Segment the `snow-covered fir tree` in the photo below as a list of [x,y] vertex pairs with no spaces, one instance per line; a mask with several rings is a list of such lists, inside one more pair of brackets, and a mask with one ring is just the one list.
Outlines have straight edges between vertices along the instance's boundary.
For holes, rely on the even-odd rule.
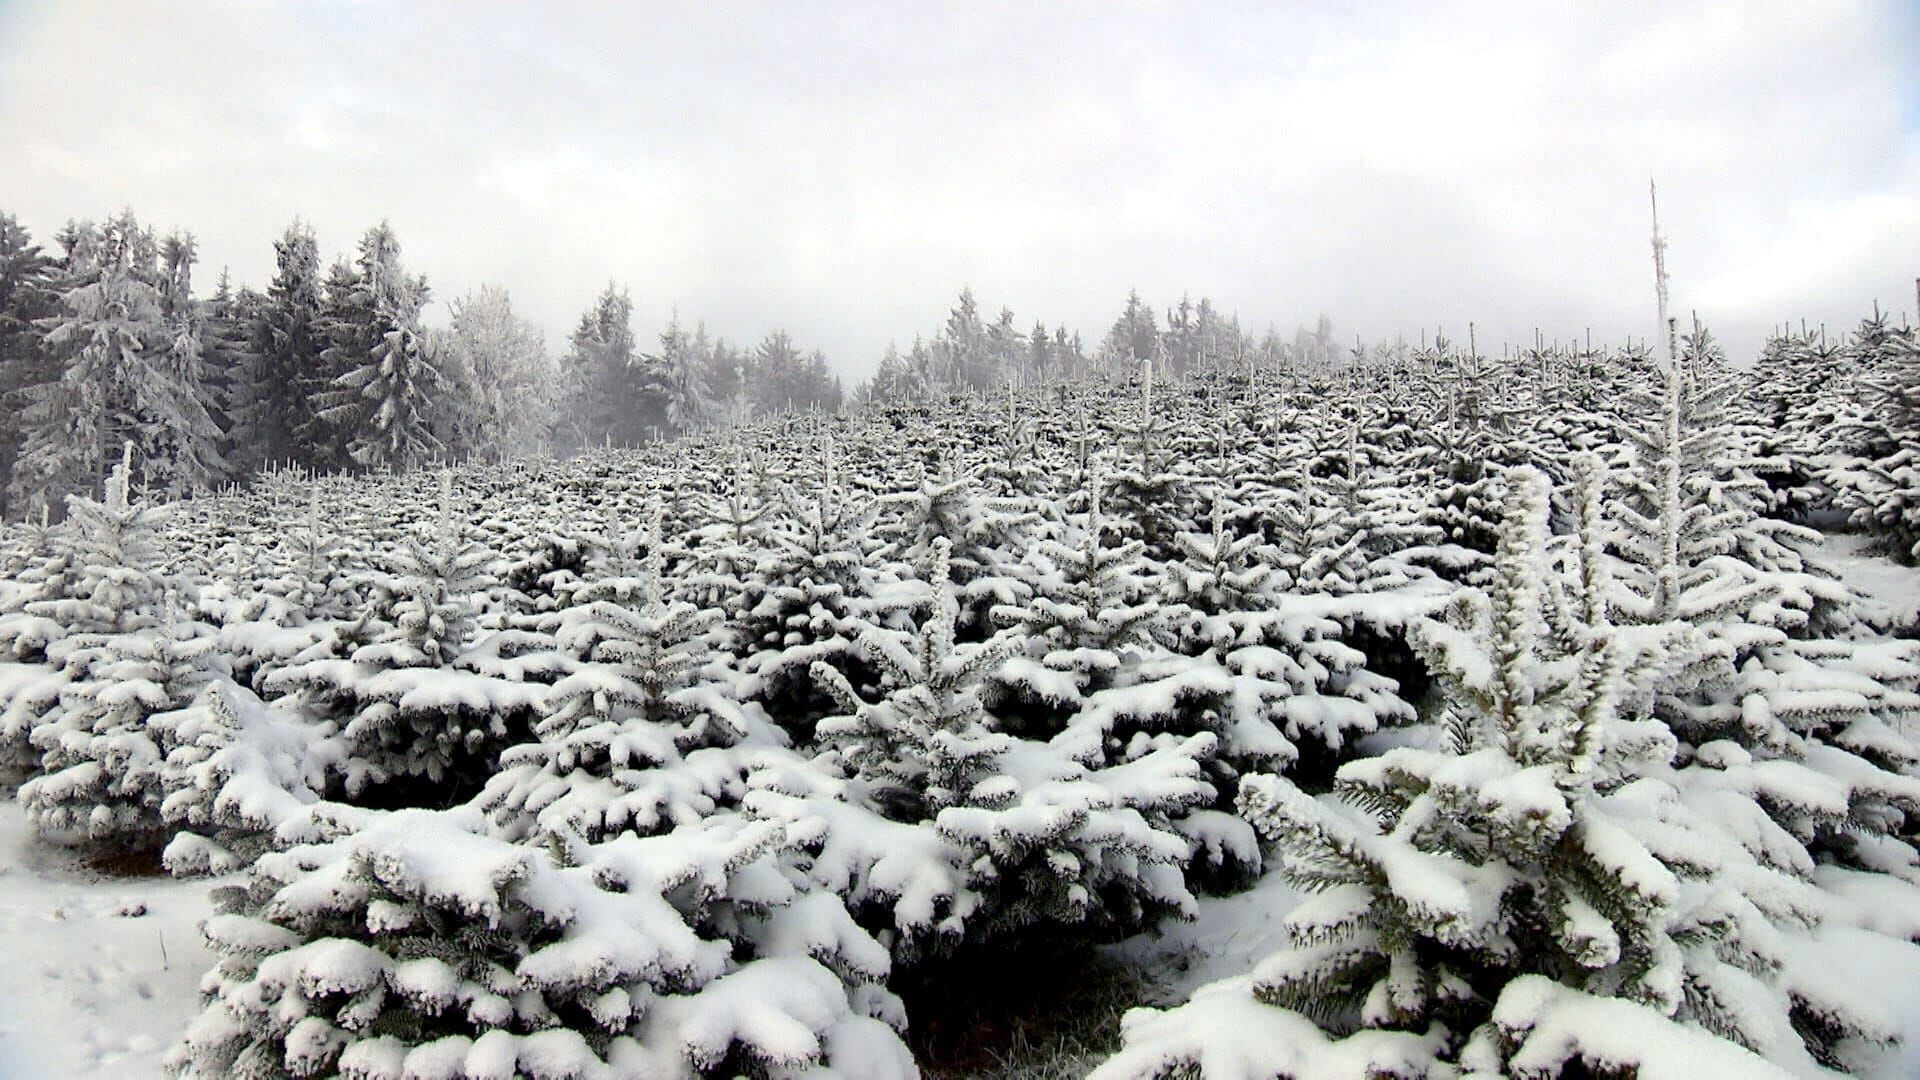
[[704,327],[691,334],[681,325],[677,311],[660,335],[659,366],[664,376],[665,402],[665,418],[670,431],[677,434],[699,431],[710,422],[713,412],[712,392],[706,381],[706,347]]
[[[1253,1075],[1256,1048],[1284,1031],[1303,1041],[1294,1060],[1347,1060],[1348,1068],[1408,1075],[1447,1075],[1453,1068],[1532,1075],[1665,1069],[1701,1059],[1759,1075],[1775,1060],[1807,1069],[1830,1063],[1839,1036],[1884,1037],[1873,1015],[1799,997],[1786,980],[1782,934],[1818,922],[1818,894],[1806,882],[1753,856],[1734,828],[1686,812],[1662,768],[1674,745],[1660,723],[1620,714],[1618,686],[1628,656],[1607,619],[1596,480],[1581,499],[1572,617],[1550,626],[1546,553],[1548,504],[1544,478],[1524,467],[1508,473],[1509,498],[1490,591],[1463,593],[1449,622],[1429,624],[1421,639],[1446,687],[1445,749],[1401,748],[1342,767],[1334,798],[1315,800],[1280,778],[1250,777],[1241,787],[1242,812],[1281,848],[1281,869],[1314,896],[1287,916],[1290,945],[1254,970],[1169,1014],[1170,1023],[1131,1020],[1128,1045],[1099,1075],[1156,1075],[1179,1064],[1221,1063],[1220,1075]],[[1228,1032],[1209,1015],[1221,1010],[1234,1018],[1237,1046],[1208,1045]],[[1253,1001],[1277,1010],[1264,1032]],[[1583,1027],[1580,1017],[1609,1016],[1604,1028]],[[1808,1010],[1821,1022],[1802,1030]]]
[[435,434],[436,397],[448,389],[428,340],[416,327],[402,324],[385,331],[366,363],[339,376],[335,382],[347,399],[321,411],[322,419],[344,426],[357,418],[346,454],[359,467],[405,471],[443,458],[447,448]]
[[1855,425],[1866,461],[1856,468],[1844,468],[1836,503],[1849,512],[1853,524],[1880,533],[1896,556],[1909,564],[1920,563],[1920,439],[1920,333],[1912,327],[1892,328],[1870,322],[1857,335],[1852,350],[1856,372],[1850,390],[1860,412]]
[[313,423],[315,381],[320,377],[322,299],[320,261],[315,233],[309,226],[296,220],[274,244],[276,269],[252,328],[252,346],[259,358],[257,367],[244,382],[233,420],[243,463],[272,467],[299,460],[312,463],[301,456],[303,435]]
[[475,616],[480,593],[492,579],[493,551],[468,536],[455,508],[450,474],[442,474],[438,525],[430,539],[409,538],[394,556],[394,592],[376,624],[369,626],[373,611],[358,623],[361,632],[329,636],[260,680],[267,693],[294,695],[297,702],[335,721],[352,752],[344,761],[347,789],[353,793],[394,784],[425,785],[447,799],[470,793],[483,782],[500,750],[514,741],[544,699],[546,686],[527,677],[540,674],[480,646]]
[[223,890],[225,908],[205,929],[220,959],[204,983],[206,1006],[167,1061],[182,1076],[290,1076],[517,1075],[553,1079],[593,1075],[684,1077],[741,1074],[797,1077],[817,1067],[888,1079],[916,1074],[895,1029],[905,1024],[898,1001],[883,988],[888,956],[831,895],[813,888],[791,868],[791,850],[776,827],[724,817],[657,838],[624,837],[602,845],[567,844],[559,861],[544,850],[488,838],[478,811],[407,811],[379,817],[344,838],[262,857],[242,885]]
[[925,561],[937,543],[947,544],[946,564],[959,606],[959,633],[981,639],[992,632],[990,613],[994,606],[1018,603],[1032,595],[1021,564],[1009,557],[1027,546],[1041,525],[1041,515],[1016,498],[982,496],[970,475],[954,475],[950,460],[943,475],[925,477],[913,488],[881,498],[882,532],[896,544],[895,556],[913,562]]
[[779,506],[767,495],[765,477],[756,477],[745,448],[736,442],[726,451],[723,462],[715,462],[719,474],[701,502],[700,523],[691,531],[687,564],[680,576],[681,594],[691,602],[723,612],[730,622],[738,622],[755,601],[749,582],[756,580],[760,561],[769,542],[765,532]]
[[956,642],[958,607],[947,578],[947,544],[936,541],[922,570],[929,592],[919,625],[900,631],[869,627],[858,643],[883,680],[877,701],[866,701],[839,670],[817,661],[812,676],[829,690],[842,711],[821,721],[817,735],[831,747],[837,775],[816,777],[769,762],[750,777],[749,809],[822,844],[810,870],[883,928],[898,954],[914,958],[1002,936],[1065,926],[1096,937],[1121,933],[1193,909],[1182,871],[1192,848],[1169,821],[1214,797],[1200,767],[1213,738],[1206,734],[1159,743],[1123,765],[1106,769],[1077,760],[1066,748],[1007,734],[984,705],[985,679],[1019,644],[1012,632],[973,645]]
[[514,839],[569,833],[596,840],[625,832],[650,835],[697,822],[741,795],[740,779],[756,749],[781,746],[786,740],[758,708],[734,701],[714,671],[709,640],[720,613],[665,599],[660,521],[656,515],[646,525],[614,538],[555,622],[554,643],[573,663],[547,696],[544,715],[533,723],[534,740],[504,752],[498,771],[479,798],[501,835]]
[[[1181,533],[1174,539],[1183,558],[1166,566],[1159,594],[1186,606],[1191,613],[1179,622],[1179,652],[1189,657],[1215,659],[1232,674],[1232,696],[1223,710],[1221,755],[1236,768],[1282,768],[1298,760],[1302,749],[1340,754],[1352,739],[1413,717],[1413,708],[1399,697],[1393,681],[1367,668],[1365,654],[1340,640],[1344,629],[1328,612],[1290,599],[1290,576],[1257,530],[1238,537],[1230,531],[1224,500],[1216,496],[1209,533]],[[1229,788],[1235,779],[1229,771],[1220,777]]]
[[[12,215],[0,212],[0,402],[8,406],[0,416],[0,475],[16,476],[16,464],[25,433],[21,411],[23,395],[36,386],[52,381],[51,357],[39,328],[39,321],[55,313],[59,299],[54,289],[58,265],[33,238],[31,232]],[[21,518],[10,501],[17,495],[13,484],[0,487],[0,521]]]
[[221,663],[207,629],[183,617],[177,597],[169,593],[152,605],[137,596],[136,580],[150,589],[158,582],[138,563],[116,567],[123,589],[115,594],[127,603],[120,632],[70,639],[63,663],[71,682],[61,690],[57,709],[31,731],[31,743],[40,753],[36,776],[24,783],[18,796],[39,836],[57,843],[111,852],[156,849],[166,837],[160,807],[164,791],[165,736],[149,722],[154,715],[188,704]]
[[192,293],[192,270],[198,254],[192,234],[175,233],[160,244],[163,347],[154,364],[159,376],[147,397],[151,417],[144,430],[145,487],[175,499],[211,489],[226,480],[230,469],[220,447],[224,434],[213,407],[220,396],[207,353],[205,312]]
[[60,289],[60,312],[49,325],[43,340],[58,359],[58,372],[25,391],[25,439],[11,480],[16,501],[28,509],[59,506],[64,495],[91,491],[129,440],[142,450],[138,464],[154,486],[178,494],[207,488],[225,476],[217,445],[219,431],[210,416],[195,311],[189,293],[190,243],[172,242],[166,272],[159,265],[160,249],[152,233],[127,213],[99,228],[79,227]]
[[563,448],[578,449],[607,445],[632,446],[638,442],[630,421],[638,394],[634,376],[637,349],[631,323],[633,302],[625,291],[611,284],[582,316],[570,339],[570,351],[562,361],[562,406],[556,418],[556,443]]
[[1067,540],[1042,539],[1030,550],[1032,598],[993,609],[996,624],[1019,631],[1021,651],[993,674],[989,703],[1009,733],[1068,745],[1076,758],[1085,762],[1124,760],[1137,750],[1136,736],[1151,737],[1151,733],[1218,732],[1230,689],[1228,673],[1205,657],[1197,661],[1172,651],[1185,609],[1160,601],[1143,561],[1144,541],[1111,539],[1097,479],[1086,509]]
[[307,464],[322,468],[410,466],[431,430],[419,396],[438,386],[438,374],[419,339],[418,317],[429,296],[425,278],[407,272],[400,260],[400,245],[389,223],[382,222],[362,236],[354,263],[336,262],[324,283],[322,311],[318,322],[324,346],[303,387],[314,411],[296,437],[304,447]]
[[874,558],[878,544],[872,534],[877,508],[871,494],[846,485],[837,465],[833,440],[827,436],[816,443],[805,486],[795,482],[781,488],[781,514],[766,528],[769,556],[747,588],[747,608],[736,629],[743,669],[750,678],[742,693],[765,705],[778,721],[803,734],[831,703],[810,673],[815,663],[826,663],[865,683],[868,679],[856,642],[865,626],[884,623],[882,577]]
[[1172,470],[1166,425],[1154,408],[1154,364],[1150,358],[1140,365],[1140,412],[1137,420],[1118,433],[1123,455],[1115,468],[1107,473],[1104,497],[1117,525],[1126,524],[1129,535],[1140,537],[1146,554],[1158,559],[1170,555],[1171,536],[1187,518],[1187,481]]
[[441,429],[437,437],[451,457],[501,460],[529,455],[545,447],[552,424],[558,373],[548,357],[539,329],[516,314],[506,290],[485,285],[463,299],[452,301],[450,325],[442,341],[442,400],[434,411]]
[[313,724],[295,712],[273,709],[231,678],[214,674],[183,708],[152,714],[147,727],[166,756],[159,766],[160,818],[173,833],[163,853],[164,864],[172,874],[224,873],[245,868],[264,851],[322,839],[344,830],[325,813],[324,797],[331,792],[330,778],[344,772],[341,759],[347,748],[322,726]]

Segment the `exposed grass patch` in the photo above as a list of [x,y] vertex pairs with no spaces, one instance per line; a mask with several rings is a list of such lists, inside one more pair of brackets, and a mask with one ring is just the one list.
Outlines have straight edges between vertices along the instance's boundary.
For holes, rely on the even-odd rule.
[[912,1018],[907,1040],[928,1080],[1016,1080],[1064,1080],[1083,1076],[1119,1047],[1120,1020],[1125,1011],[1153,998],[1152,984],[1138,972],[1088,948],[1058,949],[1028,946],[931,961],[903,975],[896,984]]
[[118,848],[86,854],[79,862],[87,869],[102,876],[114,878],[164,877],[166,872],[162,859],[162,849],[158,847],[136,848]]

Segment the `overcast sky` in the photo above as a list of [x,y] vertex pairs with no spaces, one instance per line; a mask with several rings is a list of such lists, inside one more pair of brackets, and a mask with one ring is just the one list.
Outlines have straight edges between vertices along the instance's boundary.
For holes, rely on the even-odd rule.
[[496,282],[557,342],[608,279],[630,286],[643,339],[674,310],[736,340],[783,326],[855,378],[869,373],[888,341],[936,329],[963,284],[988,308],[1075,327],[1096,341],[1133,287],[1162,310],[1188,291],[1285,333],[1327,311],[1340,334],[1375,338],[1477,320],[1483,347],[1547,335],[1648,336],[1655,324],[1648,255],[1647,178],[1657,175],[1678,310],[1696,308],[1737,355],[1755,350],[1771,324],[1801,317],[1849,326],[1875,301],[1911,312],[1920,260],[1920,3],[1887,1],[1444,4],[955,3],[604,4],[0,2],[0,204],[45,238],[63,221],[133,207],[145,222],[198,234],[207,288],[222,265],[258,287],[272,274],[271,242],[296,214],[314,223],[328,259],[385,216],[441,300]]

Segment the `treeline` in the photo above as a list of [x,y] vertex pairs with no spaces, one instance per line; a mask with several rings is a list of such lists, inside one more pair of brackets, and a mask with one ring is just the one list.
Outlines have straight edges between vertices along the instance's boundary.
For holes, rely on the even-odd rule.
[[426,278],[405,268],[395,231],[384,222],[366,231],[353,254],[324,265],[313,229],[296,220],[275,243],[275,271],[264,291],[234,285],[224,271],[210,297],[195,294],[198,249],[190,232],[159,233],[127,210],[102,222],[69,222],[45,249],[13,216],[0,214],[0,420],[0,509],[8,519],[60,512],[67,494],[94,492],[130,443],[138,488],[155,497],[176,498],[246,480],[264,468],[293,467],[313,471],[402,471],[427,463],[571,452],[587,446],[627,446],[781,410],[838,409],[843,393],[820,351],[803,349],[780,329],[749,349],[672,321],[648,349],[632,329],[632,302],[624,289],[611,284],[580,319],[561,358],[550,356],[541,330],[517,314],[506,290],[486,285],[447,304],[447,323],[430,327],[421,318],[431,296]]
[[1222,312],[1207,296],[1195,301],[1186,295],[1161,318],[1137,291],[1131,292],[1120,315],[1090,351],[1077,331],[1038,322],[1025,331],[1009,307],[988,321],[971,289],[963,290],[944,325],[930,338],[917,334],[905,354],[891,344],[871,381],[857,394],[862,403],[895,404],[939,398],[958,392],[988,393],[1011,384],[1030,385],[1079,379],[1116,371],[1135,372],[1141,361],[1152,360],[1159,371],[1176,379],[1200,372],[1242,372],[1251,366],[1323,367],[1338,361],[1407,355],[1405,342],[1344,346],[1334,339],[1331,319],[1322,313],[1312,331],[1300,326],[1289,341],[1271,326],[1259,336],[1244,330],[1237,315]]
[[352,253],[325,264],[314,229],[296,219],[274,243],[275,271],[263,291],[233,282],[223,270],[211,295],[196,294],[197,245],[188,232],[161,234],[125,210],[103,222],[69,222],[44,249],[14,217],[0,213],[0,423],[0,516],[10,520],[61,512],[67,494],[94,492],[131,442],[136,485],[151,497],[178,498],[286,467],[319,472],[404,471],[424,464],[576,453],[590,447],[624,447],[777,414],[923,401],[1137,370],[1144,359],[1168,376],[1406,357],[1406,343],[1340,345],[1326,316],[1286,340],[1272,327],[1256,336],[1205,296],[1159,311],[1133,292],[1104,336],[1091,346],[1065,325],[1022,327],[1008,307],[989,318],[971,290],[963,290],[943,326],[901,350],[890,345],[873,378],[848,395],[824,354],[777,328],[753,346],[737,344],[674,316],[651,342],[634,330],[632,298],[612,283],[583,312],[559,358],[550,355],[543,331],[519,315],[505,289],[486,285],[445,304],[446,321],[432,326],[422,318],[433,295],[425,277],[406,268],[395,232],[385,221],[365,232]]

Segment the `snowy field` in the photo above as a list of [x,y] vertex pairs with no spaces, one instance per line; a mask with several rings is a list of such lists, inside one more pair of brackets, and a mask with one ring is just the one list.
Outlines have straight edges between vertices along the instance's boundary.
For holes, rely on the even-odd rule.
[[[0,957],[6,957],[7,973],[0,981],[0,1080],[161,1077],[165,1051],[199,1010],[198,984],[213,960],[198,929],[212,911],[209,880],[105,874],[31,838],[20,806],[0,802]],[[1920,948],[1903,939],[1920,936],[1920,913],[1905,890],[1883,888],[1868,875],[1832,874],[1828,879],[1836,897],[1828,929],[1795,950],[1802,969],[1879,1003],[1905,1033],[1910,1048],[1877,1074],[1886,1080],[1920,1076]],[[1202,899],[1199,916],[1102,950],[1112,959],[1140,973],[1153,989],[1153,1004],[1176,1004],[1211,983],[1238,979],[1286,943],[1284,919],[1302,897],[1279,878],[1268,876],[1243,893]],[[1861,537],[1828,535],[1825,556],[1873,618],[1893,626],[1920,626],[1920,568],[1904,567],[1868,550]]]
[[[1435,350],[1266,384],[1252,373],[1072,383],[924,407],[796,417],[585,455],[356,476],[267,473],[249,490],[166,502],[138,492],[127,455],[99,498],[71,497],[66,520],[0,531],[0,773],[20,787],[0,820],[0,949],[17,962],[0,991],[0,1049],[15,1076],[216,1076],[250,1072],[389,1077],[1066,1077],[1153,1080],[1196,1066],[1211,1080],[1521,1073],[1909,1076],[1920,1061],[1920,574],[1880,553],[1908,540],[1905,459],[1864,438],[1851,454],[1773,445],[1758,382],[1700,351],[1650,383],[1636,349],[1496,361]],[[1499,362],[1525,393],[1498,408],[1432,389]],[[1881,524],[1877,543],[1794,523]]]

